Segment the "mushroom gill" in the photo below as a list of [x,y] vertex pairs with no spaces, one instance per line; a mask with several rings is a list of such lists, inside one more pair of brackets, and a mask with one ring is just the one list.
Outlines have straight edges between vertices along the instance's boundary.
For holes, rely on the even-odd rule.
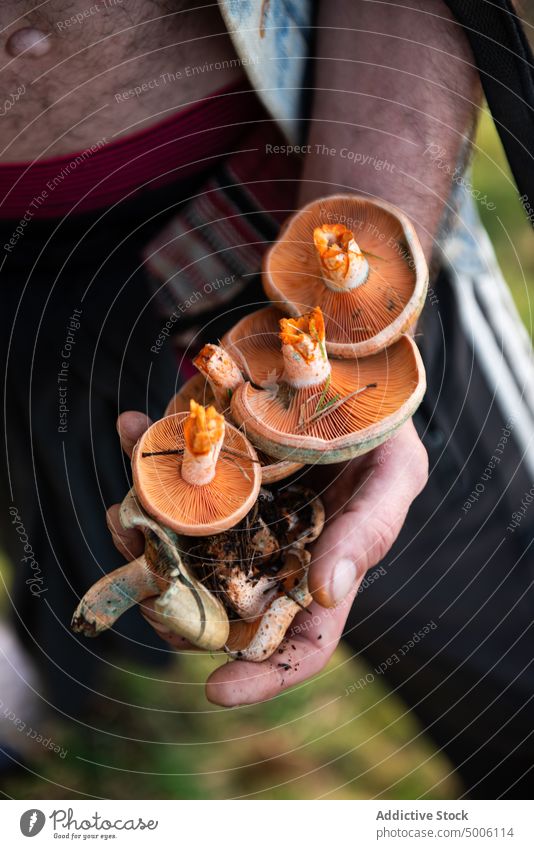
[[[216,533],[235,525],[254,504],[261,484],[261,474],[256,452],[243,434],[230,424],[215,419],[217,412],[201,414],[193,401],[193,415],[181,413],[167,416],[154,424],[143,434],[136,446],[132,460],[132,468],[136,493],[144,508],[159,521],[176,532],[194,536]],[[209,482],[192,482],[184,468],[189,463],[197,468],[202,467],[204,457],[212,458],[214,464],[213,477]],[[216,448],[220,440],[222,430],[223,436],[220,448]]]
[[[399,425],[412,414],[420,401],[425,387],[424,372],[417,348],[409,337],[404,336],[391,346],[372,355],[355,360],[330,360],[330,372],[321,382],[289,381],[283,352],[285,333],[283,329],[281,344],[276,331],[279,314],[271,307],[244,318],[232,331],[232,346],[252,381],[238,388],[232,399],[232,414],[256,446],[274,456],[307,462],[332,463],[363,453],[388,438]],[[262,374],[269,367],[278,377],[277,392],[262,390]]]
[[414,228],[402,212],[390,204],[353,195],[338,195],[310,203],[291,217],[279,238],[266,255],[263,270],[263,284],[268,298],[287,314],[296,316],[317,305],[321,307],[325,319],[327,351],[335,356],[349,358],[375,352],[393,342],[413,324],[423,306],[428,278],[426,263]]

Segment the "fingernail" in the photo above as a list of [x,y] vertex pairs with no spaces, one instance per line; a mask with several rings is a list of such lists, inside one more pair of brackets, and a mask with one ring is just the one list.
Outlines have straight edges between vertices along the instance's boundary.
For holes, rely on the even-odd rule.
[[355,563],[347,558],[340,559],[335,567],[331,582],[331,593],[332,599],[335,604],[342,602],[353,588],[357,579],[357,571]]

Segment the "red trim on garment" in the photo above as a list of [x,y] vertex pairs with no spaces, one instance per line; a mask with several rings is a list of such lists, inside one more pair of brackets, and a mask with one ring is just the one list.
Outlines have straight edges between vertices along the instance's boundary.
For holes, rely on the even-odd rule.
[[264,117],[263,109],[255,94],[244,81],[240,81],[180,110],[159,123],[114,141],[100,142],[87,150],[58,157],[30,162],[0,163],[0,219],[22,219],[60,217],[69,213],[76,214],[110,206],[139,192],[193,177],[233,151],[233,146],[243,134],[244,126]]

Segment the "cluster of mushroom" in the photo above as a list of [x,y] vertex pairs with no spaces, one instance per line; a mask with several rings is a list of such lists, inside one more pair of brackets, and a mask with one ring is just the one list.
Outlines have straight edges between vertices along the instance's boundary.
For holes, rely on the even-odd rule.
[[313,202],[292,216],[264,259],[263,284],[271,304],[244,317],[216,344],[205,345],[194,361],[199,373],[186,383],[171,402],[163,418],[148,429],[135,447],[132,462],[134,486],[121,506],[121,524],[142,529],[146,542],[144,556],[102,578],[83,598],[73,618],[73,628],[91,637],[110,627],[127,608],[155,596],[155,611],[168,629],[206,650],[224,649],[231,655],[259,662],[275,652],[297,613],[312,602],[307,586],[308,546],[321,533],[325,518],[320,500],[306,487],[287,480],[306,464],[336,463],[361,455],[387,440],[416,409],[425,391],[424,368],[410,333],[424,304],[428,276],[425,261],[413,226],[399,210],[385,203],[348,194]]

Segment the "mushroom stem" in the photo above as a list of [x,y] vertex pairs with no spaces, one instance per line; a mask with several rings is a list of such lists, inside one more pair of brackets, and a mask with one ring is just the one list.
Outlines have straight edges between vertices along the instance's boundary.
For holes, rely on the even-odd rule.
[[165,582],[151,571],[143,555],[135,560],[105,575],[89,589],[80,602],[73,616],[72,627],[74,631],[89,637],[96,637],[102,632],[112,627],[119,617],[130,608],[148,598],[158,596],[165,587]]
[[171,632],[183,637],[197,647],[210,651],[216,651],[223,648],[229,636],[229,620],[224,607],[220,600],[195,579],[191,582],[184,583],[183,578],[168,584],[168,588],[154,602],[154,618]]
[[219,410],[224,410],[228,407],[233,391],[245,381],[238,366],[232,358],[222,347],[212,344],[207,344],[201,350],[193,362],[197,369],[207,378]]
[[304,359],[296,349],[289,345],[282,345],[282,351],[284,358],[284,375],[286,380],[289,385],[295,388],[300,388],[318,385],[325,382],[328,378],[330,374],[330,364],[326,356],[319,351],[314,351],[313,356],[308,360]]
[[282,342],[282,351],[284,362],[284,378],[289,385],[295,388],[301,388],[319,385],[323,383],[329,378],[331,369],[325,347],[325,335],[323,315],[320,308],[316,307],[313,311],[295,319],[280,319],[280,338]]
[[185,444],[181,471],[182,477],[189,484],[201,486],[208,484],[212,481],[215,475],[217,462],[224,438],[225,425],[223,416],[217,412],[213,406],[206,408],[191,399],[190,406],[190,415],[184,426]]
[[366,282],[369,271],[369,266],[366,258],[357,243],[351,230],[340,224],[330,225],[326,224],[316,228],[313,235],[323,279],[327,287],[335,291],[346,291],[356,288]]
[[246,661],[260,662],[270,657],[280,645],[297,614],[310,605],[312,598],[308,590],[306,569],[297,585],[291,593],[285,592],[273,600],[265,612],[253,621],[235,620],[230,623],[229,635],[225,648],[229,655]]

